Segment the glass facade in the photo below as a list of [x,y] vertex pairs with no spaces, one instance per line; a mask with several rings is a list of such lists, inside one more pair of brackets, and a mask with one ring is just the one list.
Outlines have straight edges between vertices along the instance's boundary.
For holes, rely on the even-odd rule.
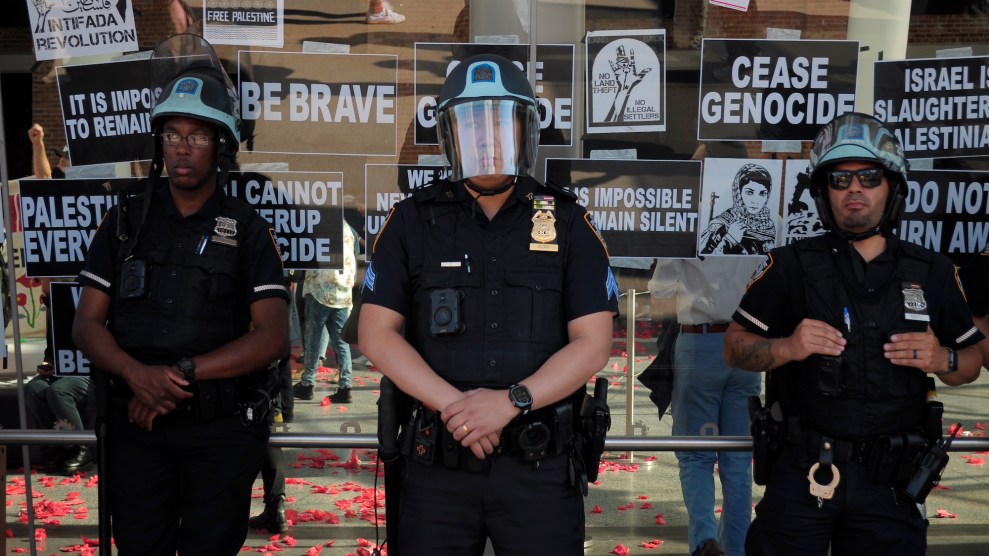
[[[936,1],[872,0],[391,0],[288,0],[134,0],[109,13],[55,8],[30,13],[26,25],[0,28],[0,62],[11,210],[9,223],[17,289],[8,307],[19,327],[8,326],[8,379],[15,380],[15,360],[27,381],[43,358],[46,310],[41,303],[42,281],[77,273],[87,235],[112,200],[97,185],[80,186],[88,207],[67,209],[57,187],[32,182],[31,145],[25,132],[34,121],[44,126],[46,154],[53,167],[63,153],[72,161],[66,177],[127,180],[147,175],[150,144],[147,114],[157,92],[146,53],[175,33],[196,33],[210,40],[240,95],[242,141],[232,193],[253,202],[276,227],[288,269],[339,268],[342,221],[359,231],[362,263],[392,204],[444,171],[436,136],[436,103],[444,77],[458,61],[478,52],[498,52],[526,70],[539,100],[540,145],[534,174],[540,180],[570,188],[591,213],[608,244],[622,296],[611,363],[598,374],[610,380],[611,435],[650,438],[717,436],[726,425],[714,421],[694,431],[678,430],[669,413],[660,412],[639,377],[659,354],[674,314],[699,324],[727,321],[734,307],[728,283],[744,286],[767,250],[822,231],[806,186],[809,147],[819,127],[836,115],[851,111],[873,114],[887,123],[904,145],[912,170],[899,236],[945,253],[959,265],[989,242],[989,22],[989,4],[983,0]],[[687,516],[672,452],[609,452],[602,478],[586,500],[588,534],[597,540],[587,553],[608,554],[618,543],[636,547],[655,538],[667,540],[667,552],[688,553]],[[358,537],[374,539],[372,503],[355,495],[374,484],[372,451],[285,448],[294,534],[307,547],[335,540],[353,552]],[[342,405],[319,401],[334,391],[332,370],[317,373],[315,401],[296,401],[294,422],[278,424],[276,433],[375,433],[379,373],[359,359],[354,370],[354,404]],[[956,519],[934,520],[931,544],[967,548],[949,536],[986,543],[984,506],[985,472],[959,452],[946,471],[945,482],[955,490],[936,491],[927,515],[958,513]],[[731,270],[692,278],[718,282],[713,293],[679,308],[661,269],[699,256],[732,261]],[[974,436],[982,436],[989,409],[984,376],[973,385],[941,389],[946,425],[959,422]],[[50,361],[65,375],[88,370],[70,345],[61,353],[70,323],[54,321],[56,352]],[[3,400],[4,429],[17,428],[13,390]],[[749,232],[742,240],[725,240],[736,209]],[[80,518],[87,537],[95,537],[95,495],[91,494],[92,519]],[[54,299],[72,300],[71,287],[58,285]],[[61,536],[36,510],[35,525]],[[705,355],[720,357],[720,346],[698,344]],[[22,523],[10,546],[27,546]],[[66,225],[67,211],[94,217]],[[248,546],[263,547],[266,536],[251,534]],[[7,506],[7,524],[18,522],[18,510]],[[294,331],[293,351],[300,356],[301,333]],[[46,198],[51,214],[37,212]]]

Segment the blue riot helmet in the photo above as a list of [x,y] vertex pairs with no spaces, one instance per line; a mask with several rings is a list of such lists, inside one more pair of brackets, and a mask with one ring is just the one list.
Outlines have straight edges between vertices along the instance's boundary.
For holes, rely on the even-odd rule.
[[[852,112],[837,117],[819,131],[814,141],[810,154],[810,165],[811,193],[816,205],[822,225],[832,233],[851,241],[856,241],[880,234],[887,237],[896,227],[903,213],[909,166],[901,145],[893,133],[878,119],[865,114]],[[878,225],[874,228],[858,234],[851,234],[836,227],[828,198],[828,171],[838,163],[856,161],[880,164],[890,185],[886,207]]]
[[451,180],[456,181],[484,175],[529,176],[534,168],[539,134],[539,119],[536,99],[524,73],[508,59],[494,54],[482,54],[464,59],[449,73],[440,92],[437,114],[438,136],[440,147],[451,168]]
[[[222,173],[235,168],[235,161],[241,137],[241,120],[239,114],[237,93],[211,45],[204,39],[196,35],[184,34],[173,36],[157,45],[151,57],[152,87],[161,89],[151,113],[151,125],[154,135],[160,133],[164,120],[171,116],[181,116],[199,119],[215,125],[218,133],[217,165]],[[155,157],[152,168],[161,160],[160,143],[156,142]]]

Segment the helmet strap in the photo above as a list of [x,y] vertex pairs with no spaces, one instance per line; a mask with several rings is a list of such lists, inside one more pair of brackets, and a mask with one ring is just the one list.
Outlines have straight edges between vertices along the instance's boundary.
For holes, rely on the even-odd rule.
[[517,176],[515,178],[501,187],[495,190],[484,190],[471,183],[469,179],[465,180],[465,185],[472,191],[478,194],[478,196],[494,196],[506,192],[517,184]]

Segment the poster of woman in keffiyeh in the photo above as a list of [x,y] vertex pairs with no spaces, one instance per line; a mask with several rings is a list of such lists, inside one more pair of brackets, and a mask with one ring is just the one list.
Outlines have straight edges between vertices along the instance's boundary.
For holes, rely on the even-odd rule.
[[709,159],[704,160],[701,205],[701,222],[698,249],[698,255],[764,255],[778,244],[781,227],[780,208],[780,187],[782,172],[782,160]]

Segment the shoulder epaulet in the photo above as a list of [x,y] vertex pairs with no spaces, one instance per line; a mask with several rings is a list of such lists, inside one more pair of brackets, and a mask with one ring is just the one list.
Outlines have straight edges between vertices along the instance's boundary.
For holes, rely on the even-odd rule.
[[433,179],[435,180],[413,190],[411,195],[419,202],[424,202],[432,200],[435,200],[444,189],[444,185],[449,183],[442,180]]
[[578,198],[576,194],[568,190],[563,187],[552,182],[547,181],[545,185],[546,188],[556,195],[560,196],[560,197],[569,201],[576,201]]
[[900,240],[900,249],[903,254],[920,260],[924,262],[929,263],[933,261],[935,253],[932,251],[912,242]]

